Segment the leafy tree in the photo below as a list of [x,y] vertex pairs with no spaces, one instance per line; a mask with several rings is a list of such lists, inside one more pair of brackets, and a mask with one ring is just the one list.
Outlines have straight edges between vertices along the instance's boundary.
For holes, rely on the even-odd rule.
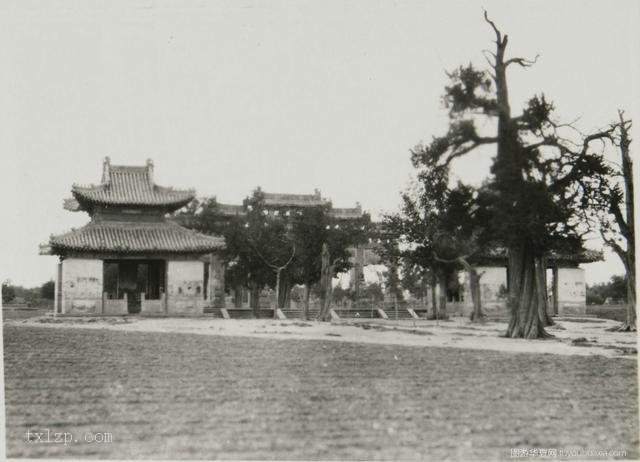
[[278,282],[278,268],[290,260],[293,246],[286,223],[282,220],[270,218],[264,202],[264,195],[258,187],[252,195],[243,201],[243,211],[241,215],[228,217],[221,214],[215,197],[194,201],[177,213],[176,217],[183,225],[207,234],[222,235],[225,239],[225,249],[220,253],[226,265],[225,281],[233,287],[245,287],[251,291],[251,307],[258,316],[260,291],[266,286],[275,288]]
[[417,180],[413,187],[402,195],[403,205],[399,214],[386,217],[386,225],[395,232],[409,247],[403,253],[404,267],[410,269],[417,266],[432,276],[432,287],[438,286],[439,304],[436,304],[434,293],[432,318],[446,318],[447,287],[461,268],[469,272],[474,308],[472,319],[479,321],[483,318],[480,303],[479,275],[469,260],[486,247],[490,241],[483,224],[486,219],[478,204],[484,202],[479,191],[459,183],[451,188],[449,184],[449,165],[431,165],[425,146],[417,146],[412,152],[412,163],[418,171]]
[[[508,36],[500,31],[485,13],[485,19],[495,34],[495,52],[487,51],[490,70],[479,70],[471,65],[461,67],[449,74],[450,83],[445,89],[444,102],[449,111],[450,123],[448,131],[444,136],[436,137],[419,154],[419,162],[430,169],[446,169],[452,161],[482,146],[496,145],[496,153],[485,189],[487,200],[486,207],[488,232],[508,254],[508,303],[511,315],[506,335],[513,338],[543,338],[549,335],[544,328],[551,321],[548,316],[545,276],[545,257],[550,251],[577,252],[582,248],[581,235],[585,232],[577,213],[586,198],[583,181],[606,170],[601,154],[593,152],[592,145],[595,141],[609,138],[612,130],[606,129],[574,142],[570,141],[553,115],[554,105],[543,95],[532,96],[519,115],[512,115],[508,89],[507,72],[514,64],[527,69],[537,61],[518,57],[506,58]],[[494,120],[498,130],[493,134],[485,135],[478,131],[478,119]]]
[[55,296],[55,281],[51,280],[46,282],[40,287],[40,297],[43,299],[49,300],[53,300]]
[[351,248],[366,241],[366,237],[370,227],[370,217],[366,213],[362,217],[351,219],[341,219],[330,216],[330,203],[324,206],[306,207],[296,211],[291,218],[292,235],[296,244],[297,252],[292,265],[288,272],[293,282],[305,286],[305,299],[303,311],[303,318],[308,318],[309,299],[311,287],[322,280],[322,248],[325,243],[329,254],[328,268],[330,276],[324,288],[320,290],[321,300],[330,300],[331,279],[339,273],[346,271],[351,267]]
[[305,286],[304,318],[308,317],[309,296],[311,287],[321,280],[321,254],[323,244],[327,244],[331,257],[331,277],[350,268],[351,255],[349,248],[365,241],[370,222],[367,213],[360,218],[345,220],[331,217],[329,204],[313,207],[273,209],[267,208],[262,191],[257,187],[252,196],[244,200],[242,214],[230,217],[222,215],[215,198],[195,200],[175,216],[183,225],[208,234],[224,235],[226,246],[222,254],[227,266],[225,277],[227,283],[234,287],[247,287],[252,293],[252,307],[257,315],[259,293],[266,286],[276,289],[278,307],[286,307],[293,285],[300,284]]
[[382,287],[380,283],[376,282],[373,282],[368,284],[363,287],[362,292],[363,296],[370,301],[376,303],[382,302],[384,299],[384,292]]
[[341,285],[339,285],[333,288],[332,297],[336,302],[341,303],[347,300],[353,300],[353,296],[354,296],[353,292],[348,289],[343,288]]
[[7,281],[3,282],[2,285],[2,299],[3,303],[8,303],[15,299],[16,295],[15,291],[15,287],[11,284],[11,282],[7,280]]
[[[270,216],[265,204],[263,194],[258,187],[250,198],[245,199],[243,206],[245,210],[245,215],[238,219],[232,220],[226,230],[225,236],[228,256],[234,256],[233,275],[236,284],[242,283],[252,291],[252,307],[257,314],[260,291],[266,286],[279,290],[279,277],[284,269],[290,264],[295,253],[295,243],[286,221],[280,216]],[[280,293],[275,296],[280,300]]]
[[399,272],[402,264],[402,254],[398,246],[398,242],[391,233],[383,234],[383,238],[380,241],[377,252],[381,259],[381,262],[385,264],[386,268],[382,273],[386,293],[393,297],[395,302],[404,300],[403,288]]
[[408,291],[413,298],[420,300],[424,303],[428,302],[424,299],[428,296],[428,284],[431,278],[430,274],[428,269],[412,263],[407,259],[400,258],[400,269],[402,276],[400,281],[402,289]]
[[608,299],[613,300],[621,300],[626,302],[628,297],[626,277],[621,275],[614,275],[608,283],[604,283],[587,286],[587,293],[586,295],[588,304],[604,304]]

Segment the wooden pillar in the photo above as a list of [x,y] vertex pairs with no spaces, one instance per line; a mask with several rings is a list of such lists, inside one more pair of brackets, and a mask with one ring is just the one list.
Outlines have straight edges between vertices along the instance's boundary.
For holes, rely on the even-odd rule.
[[209,299],[215,308],[225,308],[225,265],[219,256],[212,253],[210,254],[209,277]]
[[54,301],[54,314],[62,313],[62,262],[57,263],[57,273],[55,286]]
[[234,299],[234,307],[237,308],[241,308],[243,307],[243,303],[244,289],[241,287],[236,287],[233,289]]

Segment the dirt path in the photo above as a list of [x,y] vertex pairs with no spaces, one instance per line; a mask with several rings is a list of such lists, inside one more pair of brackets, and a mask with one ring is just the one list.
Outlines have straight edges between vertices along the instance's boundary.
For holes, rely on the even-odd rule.
[[624,357],[636,359],[638,338],[636,333],[623,333],[607,331],[619,323],[607,320],[589,318],[583,319],[560,319],[548,330],[556,337],[549,340],[517,340],[500,337],[506,331],[506,322],[489,322],[479,325],[473,324],[465,318],[458,318],[445,322],[420,320],[414,321],[391,321],[387,320],[343,321],[332,323],[306,322],[291,320],[227,320],[208,318],[62,318],[40,317],[23,320],[6,320],[5,325],[17,324],[61,328],[105,329],[130,332],[151,332],[188,333],[204,335],[254,337],[277,339],[322,340],[376,344],[416,346],[432,346],[495,351],[590,356]]

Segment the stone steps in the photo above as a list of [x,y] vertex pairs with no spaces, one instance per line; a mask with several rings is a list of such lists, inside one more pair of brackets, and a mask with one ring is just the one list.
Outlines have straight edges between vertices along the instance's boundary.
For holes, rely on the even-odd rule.
[[[255,319],[254,313],[251,309],[243,308],[225,308],[231,319]],[[223,318],[223,316],[220,308],[205,308],[204,314],[216,318]],[[273,318],[273,310],[267,309],[260,309],[258,319],[269,319]]]
[[[340,318],[351,319],[378,319],[382,317],[375,308],[373,311],[369,308],[356,309],[352,308],[348,309],[340,309],[332,308]],[[255,319],[252,310],[247,308],[226,308],[231,319]],[[406,308],[398,308],[398,315],[396,319],[395,309],[387,309],[385,312],[389,320],[410,320],[414,319]],[[289,309],[285,308],[281,310],[287,319],[302,319],[302,309]],[[204,314],[214,318],[224,318],[220,308],[213,308],[209,307],[204,309]],[[269,309],[261,309],[259,319],[273,319],[273,310]],[[312,320],[316,319],[319,313],[319,309],[309,309],[307,320]],[[416,313],[420,319],[426,319],[427,315],[427,310],[418,310]]]
[[214,308],[206,307],[203,312],[205,316],[215,318],[221,318],[223,317],[221,312],[219,308]]
[[346,309],[344,310],[334,309],[340,318],[351,319],[372,319],[381,318],[377,311],[375,308],[372,313],[372,309]]
[[415,319],[407,309],[402,308],[398,308],[397,313],[397,318],[395,309],[386,309],[385,312],[387,315],[389,320],[411,320]]
[[[282,311],[287,319],[302,319],[302,315],[303,311],[302,309],[288,309],[284,308]],[[316,319],[319,313],[319,309],[309,309],[307,319],[310,320]]]

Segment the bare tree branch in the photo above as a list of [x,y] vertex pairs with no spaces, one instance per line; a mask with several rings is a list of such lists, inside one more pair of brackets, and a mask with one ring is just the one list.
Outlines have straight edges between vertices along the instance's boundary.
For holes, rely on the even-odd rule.
[[498,29],[493,21],[489,19],[488,14],[486,10],[484,10],[484,18],[486,22],[490,24],[495,33],[496,37],[496,43],[501,45],[502,41],[502,35],[500,31]]
[[524,58],[517,57],[519,58],[512,58],[507,60],[504,64],[505,68],[511,64],[517,64],[523,67],[530,67],[534,65],[537,61],[539,57],[539,53],[533,60],[529,60]]

